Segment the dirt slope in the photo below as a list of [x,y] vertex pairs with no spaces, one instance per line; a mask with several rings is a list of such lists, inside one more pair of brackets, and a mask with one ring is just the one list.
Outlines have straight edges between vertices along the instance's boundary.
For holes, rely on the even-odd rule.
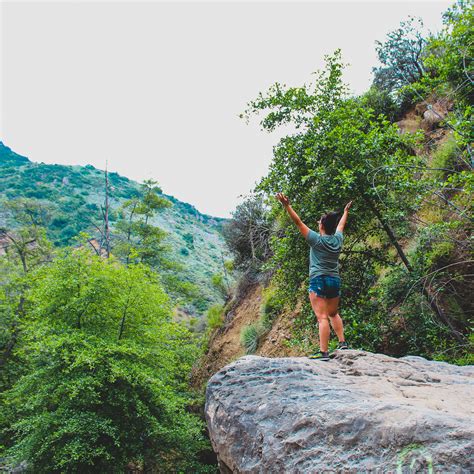
[[[244,355],[245,351],[240,341],[241,332],[245,326],[256,322],[260,319],[263,287],[259,283],[250,287],[240,299],[239,303],[234,306],[230,312],[225,315],[225,323],[211,335],[209,342],[209,349],[205,355],[195,367],[192,374],[192,384],[196,387],[201,387],[215,373],[226,365]],[[291,337],[292,322],[299,312],[299,305],[293,312],[280,315],[275,321],[271,330],[261,338],[256,354],[269,357],[283,357],[305,355],[296,348],[288,347],[287,343]]]

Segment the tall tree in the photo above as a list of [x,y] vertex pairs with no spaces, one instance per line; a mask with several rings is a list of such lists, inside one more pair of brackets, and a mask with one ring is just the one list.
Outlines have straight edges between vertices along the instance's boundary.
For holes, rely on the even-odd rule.
[[163,209],[172,205],[170,201],[158,194],[162,192],[155,180],[145,180],[141,186],[139,193],[133,198],[124,202],[120,211],[120,218],[116,226],[118,234],[113,250],[128,264],[132,259],[132,254],[134,259],[151,265],[156,265],[163,256],[164,247],[162,242],[166,234],[162,229],[151,223],[151,220],[159,210]]
[[408,20],[400,22],[400,26],[395,30],[388,33],[385,42],[376,41],[376,50],[379,60],[384,66],[373,68],[374,78],[374,85],[383,90],[395,91],[408,83],[413,83],[420,80],[425,73],[425,66],[423,60],[424,48],[426,44],[426,40],[422,32],[423,26],[423,22],[420,18],[416,19],[411,16]]
[[[354,200],[352,220],[357,222],[357,230],[352,231],[349,224],[347,246],[351,251],[364,250],[370,258],[384,257],[382,249],[360,246],[374,230],[373,224],[377,222],[378,239],[392,245],[408,273],[414,271],[399,236],[408,233],[407,219],[419,206],[427,184],[421,178],[426,165],[422,157],[416,156],[415,149],[419,135],[403,134],[382,115],[376,115],[365,100],[345,95],[346,88],[343,84],[340,51],[336,51],[333,56],[327,57],[326,69],[320,73],[316,84],[299,88],[272,87],[266,95],[260,94],[258,98],[250,103],[247,113],[267,112],[260,125],[269,132],[282,123],[291,123],[298,129],[297,133],[283,137],[274,148],[274,156],[268,175],[257,185],[257,190],[264,191],[270,199],[276,192],[283,191],[298,207],[304,220],[311,226],[325,210],[342,208],[345,201]],[[296,295],[302,280],[306,277],[303,262],[306,257],[305,244],[293,229],[284,237],[274,241],[275,262],[290,294]],[[434,304],[429,289],[423,287],[422,291],[443,324],[450,326],[449,319],[443,310]]]
[[158,276],[141,264],[122,265],[112,257],[107,260],[91,254],[86,248],[73,251],[67,250],[50,264],[37,269],[27,296],[28,323],[24,325],[22,340],[27,371],[4,396],[1,417],[12,444],[6,458],[9,465],[26,460],[31,472],[122,472],[127,464],[132,462],[144,470],[152,470],[159,466],[164,472],[177,467],[181,471],[193,471],[196,452],[205,445],[201,432],[202,427],[197,418],[186,412],[186,405],[192,401],[187,389],[187,378],[196,350],[190,334],[183,326],[173,322],[170,302],[159,282]]

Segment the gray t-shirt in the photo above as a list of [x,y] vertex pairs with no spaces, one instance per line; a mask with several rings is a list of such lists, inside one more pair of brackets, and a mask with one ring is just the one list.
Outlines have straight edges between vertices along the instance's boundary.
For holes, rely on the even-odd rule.
[[343,233],[337,230],[334,235],[322,235],[312,230],[310,230],[306,238],[307,241],[310,246],[310,251],[309,270],[310,278],[320,275],[324,275],[339,276],[338,265],[339,254],[341,252],[343,240]]

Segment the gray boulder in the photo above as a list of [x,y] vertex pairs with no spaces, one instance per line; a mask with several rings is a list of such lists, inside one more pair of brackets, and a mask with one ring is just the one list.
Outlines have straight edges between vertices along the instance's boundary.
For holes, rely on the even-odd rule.
[[473,451],[473,422],[474,366],[460,367],[412,356],[398,359],[362,351],[348,350],[336,352],[336,357],[327,362],[300,358],[269,358],[246,356],[223,368],[210,379],[207,386],[205,412],[212,445],[218,456],[221,472],[252,473],[416,473],[474,473]]

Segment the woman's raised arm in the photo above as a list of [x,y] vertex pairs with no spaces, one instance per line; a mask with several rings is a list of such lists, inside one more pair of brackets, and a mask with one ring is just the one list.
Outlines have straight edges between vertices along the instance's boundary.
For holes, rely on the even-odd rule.
[[351,201],[345,206],[343,215],[338,224],[336,231],[343,232],[348,217],[348,213],[350,208],[352,204],[352,201]]
[[306,238],[308,234],[310,229],[304,224],[296,212],[292,208],[290,204],[289,199],[282,193],[277,193],[276,197],[282,204],[292,220],[298,228],[301,234]]

